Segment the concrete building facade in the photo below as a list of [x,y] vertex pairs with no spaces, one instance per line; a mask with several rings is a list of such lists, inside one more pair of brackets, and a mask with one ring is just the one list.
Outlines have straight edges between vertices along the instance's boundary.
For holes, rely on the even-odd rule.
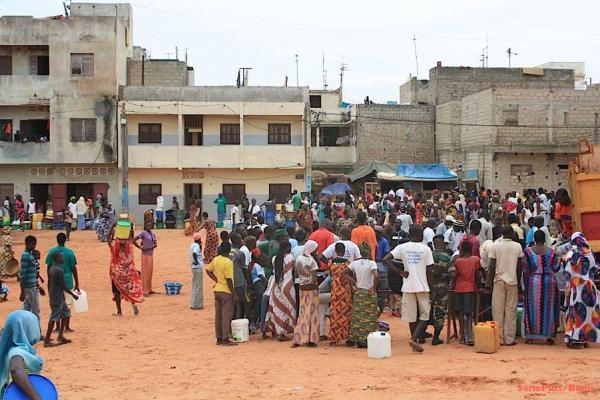
[[499,87],[518,89],[573,89],[575,84],[575,71],[571,69],[529,68],[489,68],[467,67],[447,67],[440,64],[429,70],[429,80],[419,80],[412,78],[400,87],[400,104],[427,104],[440,105],[450,101],[460,100],[464,97],[490,88]]
[[434,129],[435,107],[428,105],[393,105],[366,104],[353,106],[354,117],[356,121],[357,153],[357,166],[362,166],[373,160],[392,163],[429,163],[434,161]]
[[40,206],[51,196],[55,211],[62,210],[69,196],[91,196],[101,192],[113,203],[119,203],[117,160],[117,98],[119,85],[126,84],[126,63],[131,54],[132,17],[131,8],[128,4],[103,4],[71,3],[71,14],[65,17],[37,18],[26,16],[4,16],[0,18],[0,85],[2,92],[0,99],[0,193],[2,197],[20,193],[26,199],[33,195]]
[[213,216],[217,213],[214,202],[219,193],[224,193],[230,205],[244,194],[262,203],[270,196],[283,203],[292,190],[306,191],[307,155],[310,151],[309,97],[308,88],[295,87],[121,87],[120,118],[127,120],[120,133],[127,136],[129,210],[137,219],[142,218],[144,209],[155,208],[157,195],[162,195],[169,209],[171,197],[177,197],[181,207],[190,205],[191,201],[198,200],[202,210]]
[[341,89],[331,91],[323,90],[309,90],[311,132],[311,164],[315,170],[319,170],[328,173],[347,173],[357,161],[356,134],[356,128],[350,107],[342,107],[342,96]]
[[436,127],[436,154],[438,160],[460,171],[476,171],[481,185],[503,191],[542,187],[554,190],[568,185],[568,161],[577,155],[579,140],[584,139],[597,143],[600,139],[598,116],[600,112],[600,88],[589,86],[587,90],[561,89],[533,89],[493,88],[465,97],[460,101],[453,101],[437,106]]

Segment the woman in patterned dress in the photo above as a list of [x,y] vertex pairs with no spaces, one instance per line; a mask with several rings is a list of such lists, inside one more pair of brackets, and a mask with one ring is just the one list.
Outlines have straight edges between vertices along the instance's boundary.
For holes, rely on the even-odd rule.
[[294,282],[294,258],[291,252],[291,246],[288,240],[281,241],[278,253],[273,259],[274,272],[275,280],[269,302],[269,307],[266,319],[266,330],[277,335],[278,341],[285,341],[290,339],[285,336],[293,333],[296,322],[296,300]]
[[4,266],[14,257],[13,245],[13,241],[10,235],[11,229],[9,226],[4,226],[0,234],[0,278],[6,274]]
[[344,274],[354,281],[355,287],[353,295],[351,320],[348,345],[354,345],[360,348],[367,348],[367,335],[377,330],[377,319],[379,315],[379,309],[377,303],[377,298],[378,276],[377,265],[374,261],[370,259],[371,253],[371,248],[365,241],[359,246],[362,258],[352,262],[344,272]]
[[566,318],[564,339],[568,348],[579,349],[587,347],[587,343],[600,343],[600,302],[599,293],[594,281],[598,268],[590,247],[584,235],[580,232],[575,232],[571,237],[571,242],[561,246],[556,250],[559,255],[565,255],[563,260],[565,264],[565,275],[567,282],[565,296]]
[[140,273],[135,268],[133,248],[133,237],[134,233],[132,224],[129,239],[124,239],[114,238],[114,228],[110,233],[108,239],[108,245],[111,252],[111,258],[109,272],[112,284],[112,289],[117,311],[115,316],[122,316],[121,303],[121,299],[131,303],[135,315],[140,314],[136,303],[142,303],[144,300]]
[[202,214],[203,220],[202,225],[198,228],[198,232],[204,229],[206,233],[205,240],[203,244],[203,260],[204,264],[208,264],[218,255],[219,241],[219,235],[216,229],[216,222],[208,218],[208,213],[204,212]]
[[332,280],[330,307],[330,328],[328,338],[331,345],[335,345],[342,341],[346,341],[348,338],[352,308],[352,289],[350,281],[341,274],[347,269],[349,262],[344,256],[345,252],[345,247],[342,242],[338,242],[335,246],[336,256],[329,262],[329,268]]
[[559,269],[558,259],[552,249],[545,246],[545,233],[539,229],[534,235],[535,245],[525,249],[524,279],[525,283],[524,298],[525,311],[524,319],[525,329],[524,336],[527,344],[534,340],[545,340],[549,344],[553,344],[559,321],[559,293],[555,274]]
[[295,263],[296,274],[299,279],[299,288],[300,292],[299,301],[300,305],[298,319],[294,328],[293,343],[293,347],[297,347],[301,345],[306,345],[310,347],[316,346],[319,340],[319,297],[317,291],[317,272],[320,268],[312,254],[318,249],[318,243],[312,240],[308,240],[305,244],[303,254],[298,257]]

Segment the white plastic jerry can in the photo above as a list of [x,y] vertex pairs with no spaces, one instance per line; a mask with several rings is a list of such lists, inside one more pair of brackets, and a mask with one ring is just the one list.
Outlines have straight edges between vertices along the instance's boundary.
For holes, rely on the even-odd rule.
[[391,336],[386,332],[377,331],[369,334],[367,338],[368,356],[370,358],[380,359],[383,358],[391,357]]

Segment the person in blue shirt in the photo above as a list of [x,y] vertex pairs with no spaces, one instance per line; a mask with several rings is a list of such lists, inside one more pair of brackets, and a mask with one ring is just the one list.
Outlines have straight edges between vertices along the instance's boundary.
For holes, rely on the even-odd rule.
[[383,263],[383,259],[390,251],[390,245],[388,240],[383,233],[384,231],[383,227],[378,225],[379,226],[375,226],[375,230],[377,242],[376,259],[379,277],[378,294],[378,305],[381,313],[383,311],[385,300],[391,292],[390,291],[388,279],[388,269]]
[[38,272],[39,264],[34,255],[37,242],[36,237],[30,235],[25,238],[25,250],[21,257],[20,268],[20,286],[21,290],[20,299],[23,303],[23,309],[31,312],[40,320],[39,297],[40,293],[38,287]]

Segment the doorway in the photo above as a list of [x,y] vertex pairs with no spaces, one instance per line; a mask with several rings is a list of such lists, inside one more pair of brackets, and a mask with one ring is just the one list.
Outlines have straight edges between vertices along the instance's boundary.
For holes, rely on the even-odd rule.
[[193,201],[196,201],[201,213],[202,213],[202,184],[196,183],[191,183],[189,184],[184,184],[184,205],[186,209],[189,209]]
[[[37,210],[44,213],[47,211],[46,207],[49,196],[49,184],[30,184],[30,197],[33,197],[35,201]],[[23,199],[26,204],[30,199]]]

